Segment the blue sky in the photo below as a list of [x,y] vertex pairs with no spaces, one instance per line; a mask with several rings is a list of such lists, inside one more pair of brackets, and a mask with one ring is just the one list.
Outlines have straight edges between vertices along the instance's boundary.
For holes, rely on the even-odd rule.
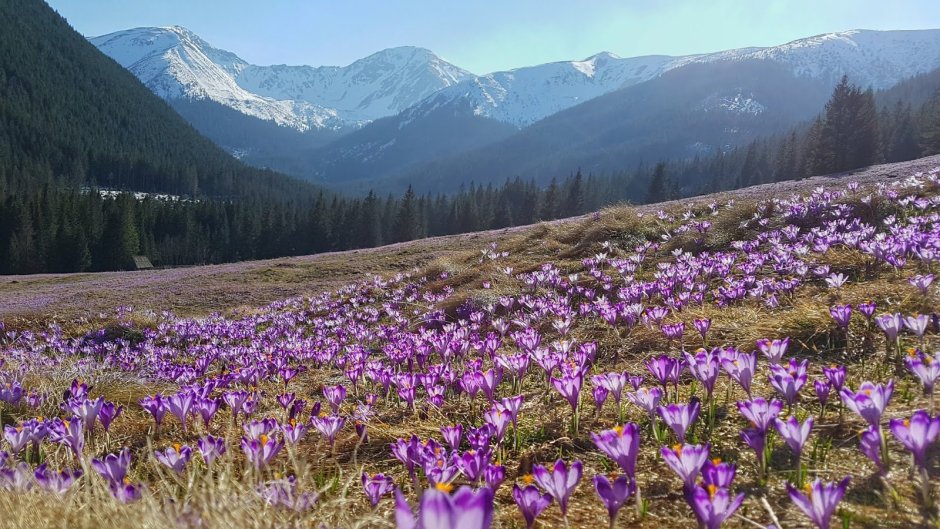
[[230,50],[253,64],[344,65],[384,48],[409,44],[428,48],[450,61],[477,74],[552,61],[579,59],[608,50],[621,56],[656,54],[680,55],[749,46],[768,46],[811,35],[847,29],[913,29],[940,28],[940,0],[817,0],[813,1],[661,0],[475,0],[470,2],[442,0],[46,0],[83,35],[94,36],[130,27],[184,25],[218,48]]

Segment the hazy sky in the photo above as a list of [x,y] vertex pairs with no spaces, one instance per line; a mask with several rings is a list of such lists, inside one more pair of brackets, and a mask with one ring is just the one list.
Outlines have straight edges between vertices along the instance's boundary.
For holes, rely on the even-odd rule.
[[940,28],[940,0],[752,0],[748,1],[726,0],[474,0],[469,2],[450,0],[46,0],[83,35],[95,36],[130,27],[180,25],[190,28],[214,46],[231,51],[253,64],[344,65],[384,48],[409,44],[428,48],[450,61],[477,74],[552,61],[581,59],[603,50],[623,56],[655,54],[679,55],[750,46],[768,46],[815,34],[848,29],[911,29]]

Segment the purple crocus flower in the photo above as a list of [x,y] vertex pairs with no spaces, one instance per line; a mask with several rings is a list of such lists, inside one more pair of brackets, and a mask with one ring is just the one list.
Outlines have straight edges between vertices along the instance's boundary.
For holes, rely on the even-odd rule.
[[361,479],[365,493],[373,508],[377,506],[382,497],[390,493],[395,489],[394,480],[390,477],[380,473],[372,475],[363,472]]
[[296,419],[291,419],[281,427],[285,441],[293,445],[303,439],[307,431],[307,426],[296,421]]
[[754,451],[759,466],[762,470],[765,464],[764,457],[764,453],[766,445],[766,441],[767,431],[756,428],[749,428],[741,431],[742,440]]
[[190,446],[175,443],[163,450],[157,450],[154,454],[156,459],[179,474],[182,474],[185,469],[186,464],[191,460],[193,450]]
[[704,464],[701,471],[702,481],[703,485],[707,486],[712,485],[719,488],[727,488],[731,486],[736,474],[736,466],[732,463],[727,463],[723,462],[718,458],[707,460]]
[[857,392],[853,392],[847,388],[843,388],[840,394],[846,407],[858,414],[872,426],[879,427],[882,415],[893,394],[894,383],[892,379],[885,385],[864,381]]
[[877,305],[873,302],[865,302],[857,304],[858,311],[868,319],[870,324],[870,322],[876,310]]
[[721,488],[714,485],[706,486],[695,486],[687,495],[687,499],[698,520],[700,526],[704,529],[719,529],[722,524],[735,513],[744,500],[743,492],[732,498],[727,488]]
[[131,459],[131,453],[128,448],[124,448],[119,454],[109,454],[102,459],[92,458],[92,467],[111,484],[123,484],[128,471]]
[[468,430],[466,437],[470,447],[479,450],[483,450],[488,449],[490,441],[494,433],[492,425],[485,423],[480,427]]
[[147,396],[141,399],[139,403],[143,408],[153,416],[157,429],[161,424],[163,419],[168,410],[166,401],[163,396],[159,394],[154,394],[156,395]]
[[33,485],[32,474],[31,470],[28,464],[21,461],[16,464],[13,468],[0,468],[0,488],[7,490],[25,492],[31,489]]
[[212,436],[213,435],[206,435],[197,441],[197,447],[207,465],[211,465],[213,461],[224,454],[226,450],[226,446],[225,439]]
[[599,474],[594,477],[593,481],[595,489],[600,499],[607,509],[610,521],[610,526],[613,527],[615,523],[617,515],[619,511],[636,489],[635,481],[627,476],[620,476],[615,478],[612,483],[606,476]]
[[771,364],[776,364],[780,362],[785,354],[789,344],[789,337],[784,337],[786,338],[773,340],[765,339],[757,340],[756,345],[759,350],[767,357]]
[[489,425],[493,426],[497,444],[501,442],[511,422],[510,414],[495,406],[483,414],[484,421]]
[[495,491],[505,480],[506,476],[505,467],[501,465],[493,464],[489,464],[484,470],[483,475],[484,483]]
[[51,421],[49,428],[49,436],[52,441],[68,446],[75,457],[81,457],[82,451],[84,447],[84,423],[82,419],[78,417],[74,417],[67,419],[58,419]]
[[442,435],[445,441],[453,450],[457,450],[459,448],[461,441],[463,428],[461,424],[455,424],[448,426],[442,426],[440,429]]
[[664,446],[661,450],[661,455],[667,464],[683,481],[686,488],[691,488],[694,484],[703,466],[708,458],[710,448],[708,444],[704,445],[688,445],[676,444],[672,448]]
[[591,378],[592,382],[596,388],[600,388],[605,390],[612,395],[615,401],[620,404],[625,386],[629,381],[629,376],[625,373],[605,373],[607,374],[596,375]]
[[668,383],[677,381],[681,370],[680,361],[667,355],[662,355],[646,361],[646,366],[664,389]]
[[487,529],[491,526],[494,511],[493,498],[493,491],[486,486],[474,491],[470,486],[462,486],[452,495],[448,494],[449,485],[441,484],[437,487],[428,489],[422,495],[417,519],[401,493],[396,488],[396,523],[399,529],[449,529],[453,528],[470,529]]
[[887,314],[876,317],[875,321],[877,325],[885,335],[889,344],[897,341],[899,333],[903,326],[901,314]]
[[663,390],[657,386],[653,388],[639,388],[634,393],[627,392],[626,396],[629,401],[644,411],[648,416],[653,417],[657,410],[660,401],[663,395]]
[[347,396],[347,391],[345,387],[341,385],[334,386],[323,386],[323,392],[324,396],[327,400],[331,407],[331,409],[334,414],[338,412],[340,406]]
[[862,431],[860,435],[860,444],[859,448],[861,452],[875,464],[879,473],[883,474],[886,470],[881,457],[882,441],[882,435],[880,429],[876,427],[869,426],[867,429]]
[[924,410],[916,410],[910,419],[892,419],[889,426],[892,433],[895,437],[906,449],[912,453],[916,467],[926,469],[927,459],[927,449],[940,433],[940,417],[932,417]]
[[459,456],[455,461],[456,465],[468,480],[475,483],[482,477],[484,470],[489,463],[490,459],[489,453],[485,451],[478,451],[470,449]]
[[112,402],[104,402],[98,414],[98,419],[101,423],[105,431],[108,432],[113,421],[121,414],[124,409],[124,406],[119,406]]
[[635,479],[636,463],[639,446],[639,427],[633,423],[629,423],[623,426],[617,426],[612,429],[603,431],[598,434],[591,433],[594,444],[612,460],[618,464],[628,477]]
[[756,370],[757,355],[753,352],[749,353],[735,352],[732,358],[723,358],[721,362],[723,368],[733,380],[735,380],[750,397],[751,394],[751,385],[754,374]]
[[925,394],[932,395],[937,380],[940,379],[940,352],[932,356],[918,351],[916,351],[905,358],[905,364],[909,370],[919,378],[923,385]]
[[771,372],[769,379],[772,386],[783,396],[785,401],[790,405],[794,404],[798,400],[800,390],[807,381],[807,371],[808,361],[797,362],[796,359],[790,359],[787,365],[772,364],[770,367]]
[[223,399],[226,404],[231,409],[232,413],[233,422],[237,421],[237,417],[244,405],[248,400],[249,396],[249,392],[242,390],[232,391],[223,394]]
[[120,482],[113,482],[109,483],[109,489],[114,499],[122,503],[130,503],[140,499],[142,492],[142,486],[139,484],[134,484],[124,481]]
[[805,488],[806,494],[801,492],[788,483],[787,487],[790,498],[807,516],[818,529],[829,529],[831,518],[843,496],[847,488],[850,478],[846,476],[840,483],[824,483],[818,479],[814,480],[811,484],[807,484]]
[[710,318],[706,318],[702,319],[695,319],[693,323],[694,328],[698,331],[704,341],[708,332],[710,329],[712,322]]
[[[527,529],[531,529],[537,516],[553,502],[552,495],[546,493],[542,493],[537,486],[529,484],[524,487],[514,484],[512,490],[512,495],[521,512],[526,523]],[[526,476],[530,481],[532,476]]]
[[67,399],[84,399],[88,396],[89,386],[84,382],[77,379],[73,379],[70,385],[68,392]]
[[912,277],[908,279],[909,283],[920,291],[924,295],[928,295],[928,290],[934,279],[934,274],[928,274],[926,275],[917,275]]
[[[288,409],[288,418],[298,418],[301,413],[303,412],[308,402],[304,399],[300,399],[298,398],[293,401]],[[318,415],[322,404],[318,400],[311,408],[311,415]]]
[[193,394],[188,391],[182,391],[166,399],[166,409],[180,420],[184,434],[187,430],[188,416],[192,407],[194,398]]
[[831,306],[829,310],[833,319],[839,328],[846,329],[850,323],[852,312],[852,306],[849,304],[840,305]]
[[286,479],[280,478],[264,483],[260,484],[256,487],[256,491],[261,498],[269,505],[286,508],[296,512],[302,512],[308,510],[314,506],[320,495],[315,492],[299,492],[298,489],[295,476],[290,476]]
[[607,398],[609,394],[609,390],[602,386],[594,386],[592,389],[592,394],[595,404],[595,406],[598,412],[603,408],[603,405]]
[[59,472],[49,469],[45,463],[36,468],[34,472],[34,476],[39,486],[44,489],[55,494],[62,495],[68,491],[76,480],[83,475],[83,471],[79,469],[72,470],[68,469],[64,469]]
[[846,376],[846,370],[845,366],[832,365],[832,366],[823,368],[823,373],[829,383],[837,392],[841,392]]
[[559,504],[563,516],[567,516],[568,503],[573,492],[582,478],[583,468],[581,461],[575,461],[569,466],[560,458],[554,465],[553,469],[549,470],[541,465],[533,465],[533,477],[536,483],[552,496]]
[[673,404],[658,407],[659,413],[663,420],[675,433],[680,443],[685,443],[685,435],[688,429],[697,418],[700,410],[700,404],[697,398],[693,398],[689,404]]
[[207,428],[218,410],[220,405],[219,399],[205,398],[200,398],[195,400],[194,407],[195,412],[199,414],[203,421],[206,428]]
[[826,381],[820,380],[816,379],[818,380],[814,380],[814,388],[817,399],[823,407],[827,404],[831,389],[830,384]]
[[719,361],[718,354],[700,348],[694,355],[686,352],[685,357],[686,363],[690,371],[696,380],[700,381],[704,387],[709,397],[712,395],[717,378],[719,374]]
[[334,445],[336,437],[339,432],[345,424],[345,418],[337,415],[326,415],[328,416],[315,417],[311,418],[311,423],[321,434],[327,438],[331,447]]
[[625,375],[628,375],[628,379],[631,387],[636,391],[638,391],[644,380],[644,377],[641,375],[632,375],[625,373]]
[[68,403],[67,409],[75,416],[81,418],[83,422],[84,429],[89,432],[93,432],[95,424],[104,401],[104,397],[99,397],[93,400],[89,399],[80,400],[74,399]]
[[827,284],[831,288],[837,288],[842,286],[847,283],[848,279],[844,274],[840,273],[834,273],[823,279]]
[[257,439],[250,439],[244,436],[241,441],[241,447],[248,460],[257,469],[265,468],[269,463],[280,451],[284,445],[283,441],[279,441],[262,433]]
[[569,375],[564,375],[560,378],[551,377],[551,382],[554,388],[560,393],[562,397],[566,399],[576,414],[577,411],[579,398],[583,382],[583,377],[578,374],[571,374]]
[[286,392],[277,395],[276,400],[281,407],[285,409],[285,410],[289,408],[291,404],[296,398],[296,393],[292,392]]
[[927,315],[915,315],[911,316],[905,316],[903,319],[904,326],[922,341],[924,333],[925,333],[930,322],[930,317]]
[[31,430],[21,425],[19,426],[6,426],[4,429],[4,439],[9,443],[12,454],[17,455],[24,449],[30,440],[31,436]]
[[506,397],[495,403],[496,407],[509,415],[510,419],[515,427],[524,399],[524,395],[515,395],[517,396]]
[[808,439],[815,420],[811,416],[801,424],[795,416],[790,416],[786,421],[779,419],[774,420],[774,426],[799,460],[803,447]]
[[270,434],[278,429],[278,423],[276,419],[272,418],[265,418],[260,420],[253,420],[243,425],[243,430],[246,436],[253,439],[257,439],[261,434]]

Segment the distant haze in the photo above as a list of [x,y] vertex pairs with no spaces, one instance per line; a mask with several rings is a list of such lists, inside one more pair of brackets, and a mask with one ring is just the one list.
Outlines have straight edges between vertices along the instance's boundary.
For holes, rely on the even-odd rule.
[[687,0],[587,0],[580,2],[553,0],[478,0],[470,2],[359,0],[273,0],[267,3],[254,0],[162,0],[158,2],[130,2],[123,0],[48,0],[78,31],[89,37],[134,27],[180,25],[188,27],[215,46],[232,51],[253,64],[344,65],[382,49],[405,45],[426,47],[447,60],[477,74],[554,61],[580,59],[604,50],[623,56],[655,54],[683,55],[750,46],[769,46],[810,35],[852,28],[879,29],[926,29],[940,24],[940,2],[925,0],[895,1],[748,1],[718,0],[702,8],[702,2]]

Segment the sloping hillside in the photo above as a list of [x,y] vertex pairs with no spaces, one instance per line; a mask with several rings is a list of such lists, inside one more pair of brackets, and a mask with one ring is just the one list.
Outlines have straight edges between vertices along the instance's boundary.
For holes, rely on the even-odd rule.
[[299,192],[311,193],[313,187],[281,175],[245,166],[198,133],[158,97],[151,93],[131,74],[84,39],[41,0],[0,3],[0,185],[27,189],[48,181],[177,194],[220,196],[295,196]]
[[[597,224],[590,215],[526,226],[426,239],[368,249],[220,265],[137,272],[116,272],[85,274],[50,274],[23,276],[0,276],[0,318],[10,319],[43,320],[53,317],[66,320],[87,313],[109,313],[121,306],[139,306],[143,302],[153,311],[171,310],[186,315],[198,316],[235,307],[257,306],[293,296],[310,295],[335,287],[369,274],[391,274],[424,268],[439,261],[472,267],[481,249],[494,242],[506,247],[521,247],[526,260],[549,259],[566,248],[551,240],[557,236],[575,242]],[[842,185],[840,180],[850,178],[864,183],[881,182],[940,166],[940,154],[908,162],[880,165],[848,173],[763,185],[717,194],[658,204],[613,207],[604,210],[602,217],[610,216],[611,230],[617,230],[617,219],[629,218],[634,212],[650,214],[663,207],[732,199],[748,201],[769,197],[784,197],[820,186]]]

